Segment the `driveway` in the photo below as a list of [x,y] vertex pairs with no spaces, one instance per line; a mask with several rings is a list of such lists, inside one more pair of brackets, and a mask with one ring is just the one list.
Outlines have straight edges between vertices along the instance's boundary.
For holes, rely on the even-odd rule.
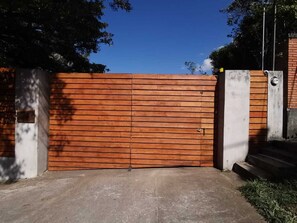
[[25,180],[12,184],[0,185],[0,222],[62,222],[126,222],[130,223],[161,222],[215,222],[248,222],[265,222],[245,200],[237,189],[243,182],[233,173],[224,173],[213,168],[170,168],[168,169],[139,169],[130,171],[124,170],[105,170],[62,172],[48,172],[35,179]]

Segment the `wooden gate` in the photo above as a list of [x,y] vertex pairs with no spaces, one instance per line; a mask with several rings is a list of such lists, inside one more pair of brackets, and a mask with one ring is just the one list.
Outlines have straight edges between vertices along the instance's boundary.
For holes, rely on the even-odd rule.
[[214,103],[214,95],[216,79],[212,76],[162,75],[133,75],[132,110],[132,116],[131,163],[133,168],[137,167],[174,166],[195,166],[212,165],[213,157],[213,137]]
[[103,74],[60,74],[53,75],[51,99],[50,134],[49,163],[49,170],[91,169],[102,168],[124,168],[190,166],[213,166],[215,92],[216,84],[215,76],[179,75]]

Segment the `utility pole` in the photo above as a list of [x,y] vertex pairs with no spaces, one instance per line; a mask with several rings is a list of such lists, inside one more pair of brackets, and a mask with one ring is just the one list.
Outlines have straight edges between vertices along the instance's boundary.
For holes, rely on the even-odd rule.
[[276,40],[277,24],[277,9],[276,0],[274,0],[274,30],[273,45],[273,66],[272,70],[275,71],[275,67],[276,53]]
[[263,5],[263,25],[262,40],[262,69],[264,72],[265,60],[265,33],[266,17],[266,7],[265,3],[266,4],[265,0],[262,1]]

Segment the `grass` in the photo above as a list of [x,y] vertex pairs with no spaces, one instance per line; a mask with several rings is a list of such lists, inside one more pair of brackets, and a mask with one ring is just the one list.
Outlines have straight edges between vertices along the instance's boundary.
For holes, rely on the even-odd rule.
[[297,223],[297,180],[286,180],[277,182],[273,182],[264,180],[255,180],[249,182],[244,186],[240,188],[241,192],[246,198],[258,211],[268,222],[277,223]]

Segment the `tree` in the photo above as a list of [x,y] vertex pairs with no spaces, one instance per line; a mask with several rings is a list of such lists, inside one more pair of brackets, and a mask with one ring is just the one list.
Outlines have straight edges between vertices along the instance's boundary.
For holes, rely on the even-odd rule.
[[189,61],[187,61],[184,63],[187,69],[189,70],[192,75],[194,74],[197,68],[197,64],[195,62]]
[[192,61],[186,61],[184,64],[186,68],[190,71],[190,75],[191,73],[192,75],[196,73],[194,72],[198,72],[198,73],[203,75],[207,74],[205,70],[203,70],[202,66]]
[[34,68],[38,67],[50,71],[55,71],[98,72],[104,71],[105,65],[90,63],[88,56],[91,53],[97,53],[100,49],[100,44],[111,44],[113,35],[106,31],[108,24],[102,21],[103,12],[107,3],[115,10],[121,9],[127,11],[132,10],[129,0],[111,0],[110,2],[102,0],[66,0],[62,1],[56,0],[0,0],[0,22],[1,26],[0,33],[0,67],[11,67]]
[[288,47],[285,47],[288,36],[288,34],[297,30],[297,0],[285,0],[269,1],[272,3],[266,3],[262,0],[235,0],[225,9],[221,12],[227,13],[229,17],[227,23],[234,28],[233,29],[229,37],[233,37],[233,42],[218,50],[211,53],[210,57],[213,61],[214,67],[223,67],[226,69],[261,69],[262,55],[262,22],[264,3],[266,8],[266,24],[265,47],[265,69],[272,69],[273,41],[274,7],[275,3],[278,10],[276,15],[277,21],[277,35],[276,42],[277,50],[276,59],[281,65],[280,61],[284,60],[285,50]]

